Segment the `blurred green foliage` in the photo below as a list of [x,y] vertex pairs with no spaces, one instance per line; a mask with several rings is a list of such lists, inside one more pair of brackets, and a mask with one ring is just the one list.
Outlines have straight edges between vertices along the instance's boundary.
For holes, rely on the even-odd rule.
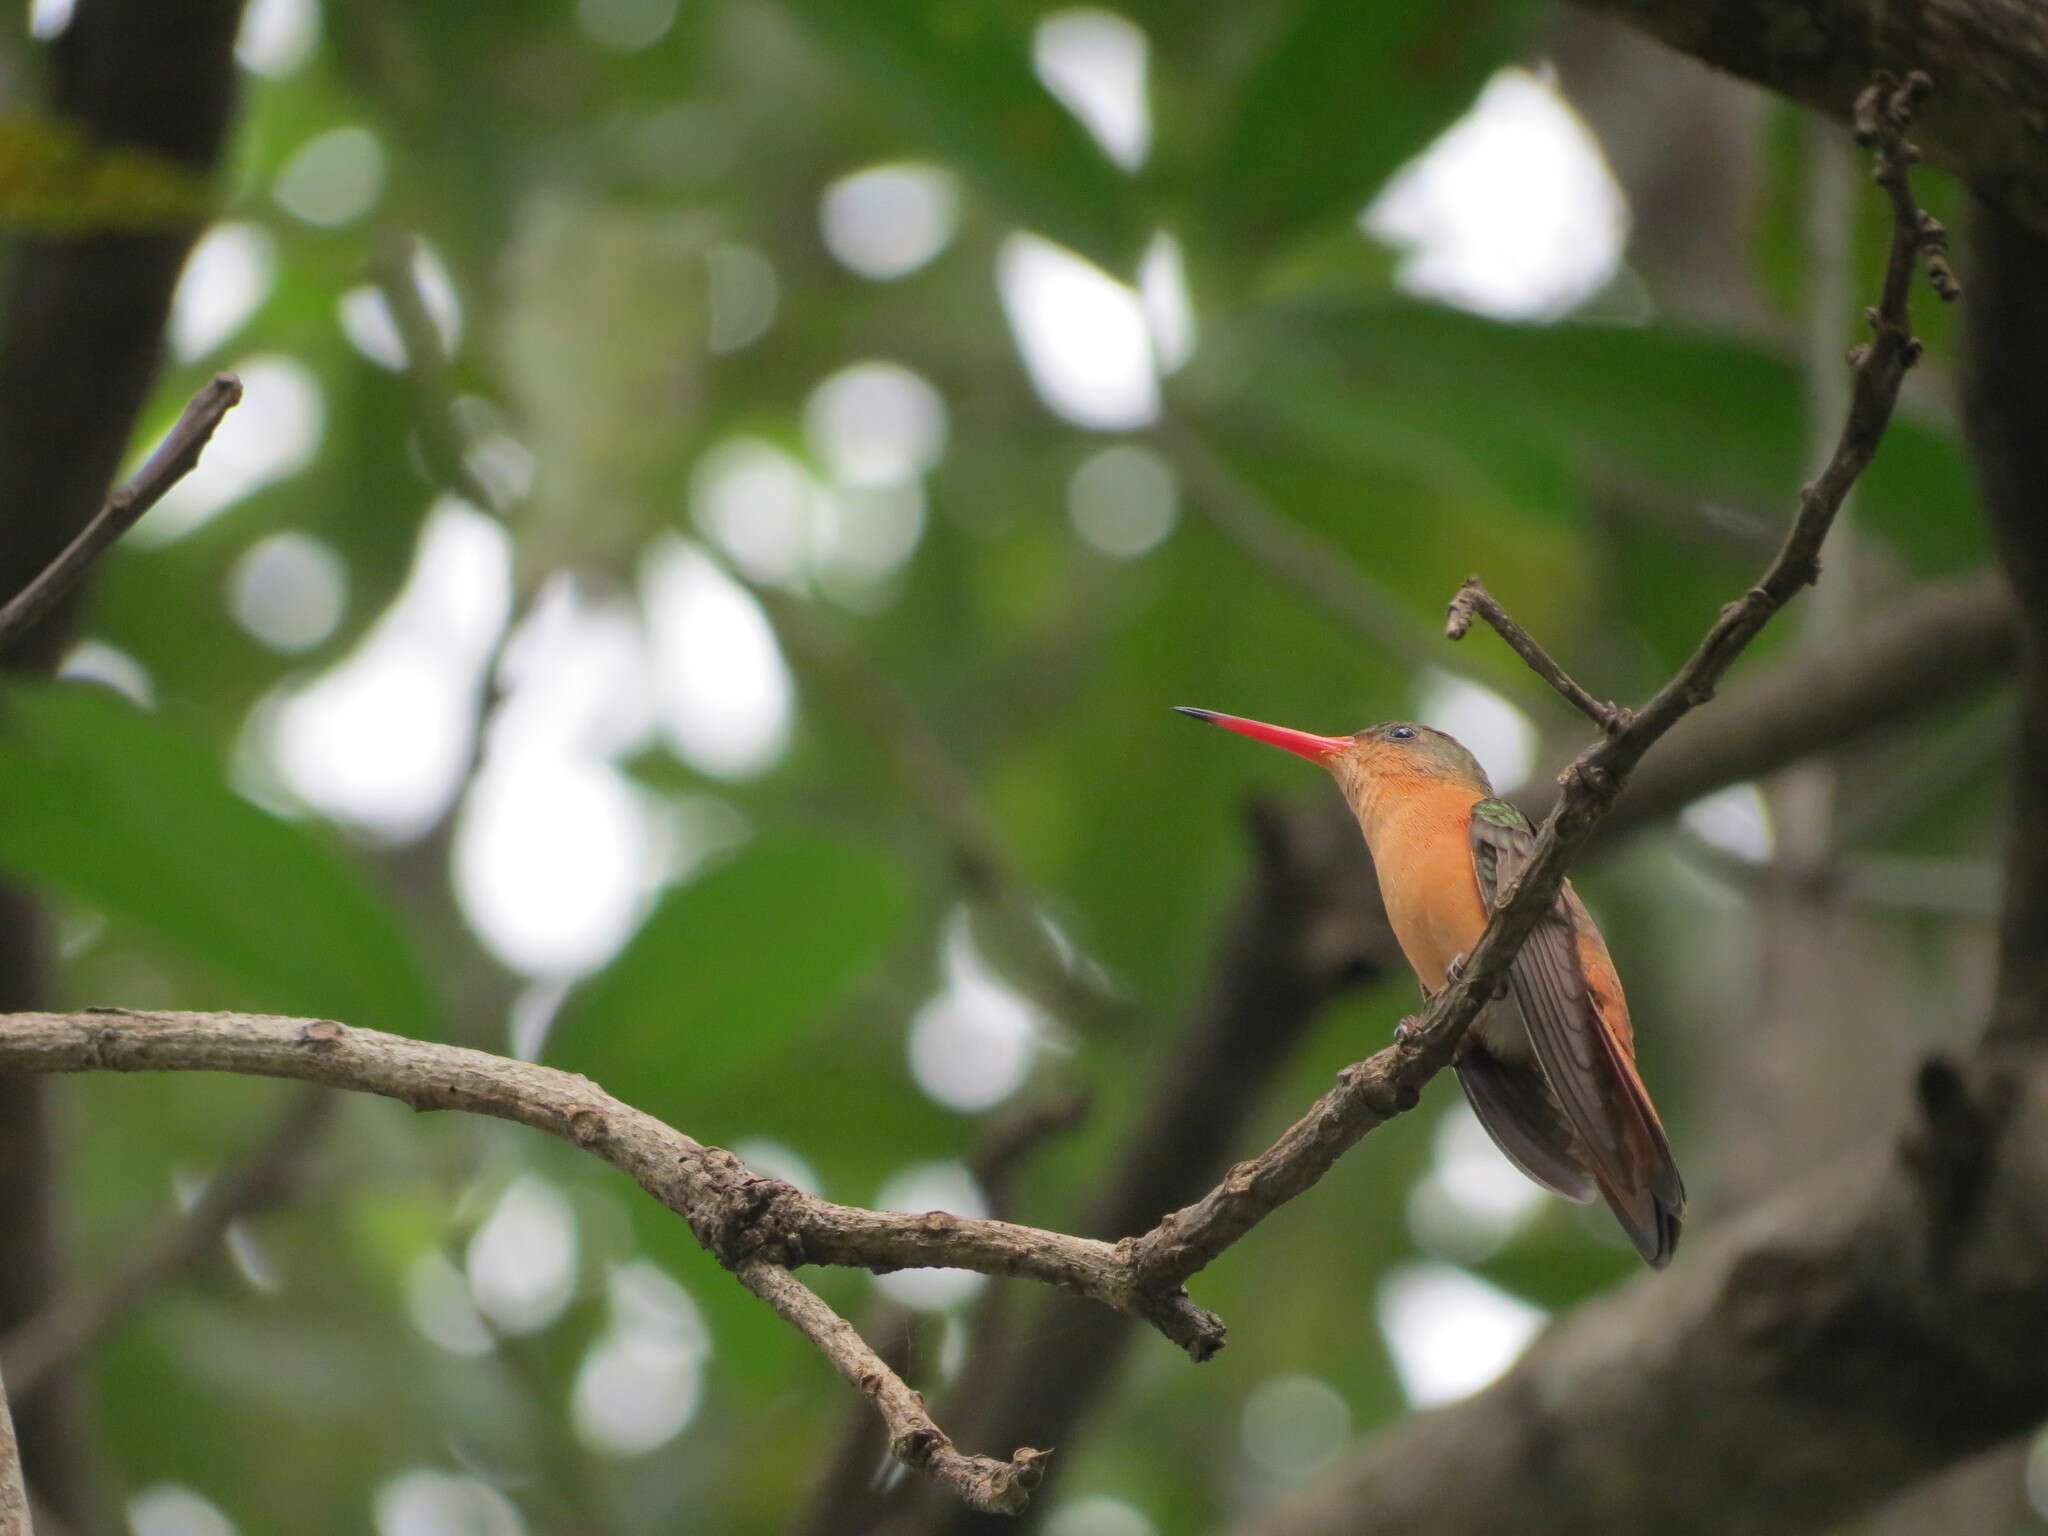
[[[831,1198],[868,1203],[903,1169],[968,1157],[984,1117],[929,1097],[905,1055],[911,1019],[956,977],[946,936],[991,896],[959,836],[971,821],[1001,854],[1004,899],[1038,916],[1102,1008],[1051,1020],[1023,1096],[1081,1083],[1098,1108],[1025,1170],[1018,1218],[1065,1226],[1096,1188],[1197,1005],[1247,858],[1246,797],[1326,794],[1299,765],[1191,733],[1166,707],[1202,703],[1327,731],[1417,709],[1441,605],[1471,569],[1602,693],[1649,689],[1750,573],[1800,480],[1807,432],[1797,351],[1796,160],[1774,134],[1754,258],[1780,332],[1712,335],[1601,305],[1553,325],[1492,321],[1403,295],[1356,217],[1398,168],[1462,115],[1494,71],[1532,57],[1542,19],[1514,0],[1427,7],[1306,0],[1125,8],[1148,40],[1149,152],[1127,172],[1033,72],[1043,4],[914,0],[531,1],[331,4],[304,54],[249,76],[223,209],[274,254],[232,330],[169,365],[141,437],[151,442],[209,372],[268,356],[302,368],[321,404],[311,456],[173,540],[135,539],[106,563],[84,629],[139,663],[154,693],[146,711],[82,683],[10,694],[0,738],[0,860],[59,900],[69,1002],[325,1013],[362,1025],[534,1050],[575,1069],[702,1139],[800,1162]],[[108,1462],[125,1493],[168,1479],[196,1487],[246,1531],[361,1532],[392,1477],[419,1466],[477,1475],[542,1531],[783,1530],[855,1402],[815,1355],[694,1248],[680,1224],[593,1160],[512,1129],[353,1104],[298,1198],[247,1233],[262,1257],[218,1258],[167,1286],[95,1358]],[[325,821],[252,768],[280,699],[348,656],[393,604],[437,498],[479,496],[510,539],[516,624],[567,576],[591,602],[646,617],[648,556],[684,538],[747,578],[692,479],[735,436],[787,456],[854,526],[867,515],[806,413],[822,380],[872,358],[914,369],[945,405],[944,449],[913,478],[922,532],[901,568],[850,574],[814,551],[778,579],[777,601],[830,614],[832,665],[786,636],[798,699],[789,747],[757,774],[710,772],[668,733],[616,754],[651,801],[726,829],[643,899],[631,936],[589,976],[522,976],[465,924],[450,872],[464,841],[461,801],[399,843]],[[1240,1419],[1250,1393],[1285,1372],[1326,1381],[1364,1433],[1407,1409],[1374,1306],[1388,1274],[1422,1260],[1459,1263],[1533,1305],[1563,1309],[1632,1267],[1610,1232],[1551,1202],[1494,1248],[1431,1249],[1410,1218],[1451,1093],[1442,1088],[1197,1282],[1231,1323],[1231,1349],[1200,1373],[1150,1338],[1068,1462],[1061,1498],[1123,1498],[1164,1533],[1197,1532],[1277,1491],[1286,1475],[1247,1457]],[[1162,231],[1183,251],[1198,350],[1162,387],[1172,432],[1084,430],[1047,409],[1023,368],[995,276],[1017,230],[1054,240],[1129,284]],[[1584,876],[1637,1000],[1646,1066],[1710,1212],[1714,1141],[1693,1094],[1746,981],[1715,957],[1745,944],[1725,874],[1674,837]],[[277,1093],[262,1083],[169,1078],[78,1081],[69,1198],[87,1271],[175,1212],[172,1172],[203,1177],[249,1145]],[[576,1384],[622,1326],[606,1277],[650,1257],[689,1293],[711,1341],[689,1426],[632,1457],[592,1449],[571,1427]],[[420,1320],[508,1189],[530,1175],[560,1193],[578,1235],[560,1312],[469,1353]],[[1947,422],[1916,413],[1894,430],[1856,508],[1871,580],[1899,583],[1984,559],[1964,465]],[[1272,512],[1363,573],[1416,643],[1395,655],[1330,617],[1211,518],[1175,437],[1189,433]],[[914,272],[877,282],[835,260],[820,234],[820,196],[842,176],[907,160],[942,168],[958,191],[957,227]],[[340,621],[301,649],[266,645],[233,615],[248,552],[282,531],[317,538],[347,574]],[[1156,548],[1122,559],[1077,533],[1075,476],[1109,443],[1143,445],[1176,473],[1177,521]],[[1334,1007],[1252,1122],[1275,1130],[1412,1005],[1412,988],[1392,981]],[[401,371],[348,339],[344,311],[410,280],[406,241],[425,240],[460,309],[440,352],[400,315]],[[1885,821],[1885,847],[1980,858],[1998,786],[1982,756]],[[375,135],[373,195],[327,223],[290,212],[279,190],[309,143],[345,127]],[[1560,744],[1573,722],[1480,637],[1435,664],[1504,693]],[[1970,919],[1908,911],[1883,923],[1926,951],[1930,990],[1968,955]],[[923,1324],[912,1374],[939,1401],[959,1310]],[[460,707],[488,710],[483,765],[520,693],[512,657]],[[806,1274],[856,1319],[872,1302],[867,1276]],[[729,331],[732,272],[749,277],[754,330]],[[1885,742],[1876,772],[1917,754]]]

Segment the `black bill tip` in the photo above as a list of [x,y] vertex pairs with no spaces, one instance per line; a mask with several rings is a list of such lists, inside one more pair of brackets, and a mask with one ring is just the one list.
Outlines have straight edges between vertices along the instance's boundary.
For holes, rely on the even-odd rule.
[[1212,721],[1218,718],[1218,712],[1202,708],[1183,706],[1173,706],[1174,711],[1189,717],[1205,721]]

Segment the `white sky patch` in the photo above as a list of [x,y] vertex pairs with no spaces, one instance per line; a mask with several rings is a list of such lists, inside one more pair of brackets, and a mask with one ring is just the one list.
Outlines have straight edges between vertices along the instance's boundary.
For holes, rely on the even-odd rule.
[[495,1346],[494,1337],[477,1310],[465,1278],[441,1252],[432,1249],[418,1256],[407,1271],[405,1291],[406,1312],[415,1330],[435,1346],[458,1357],[473,1358],[489,1353]]
[[512,1334],[532,1334],[553,1322],[575,1294],[578,1253],[577,1226],[574,1210],[566,1196],[552,1183],[528,1173],[508,1186],[468,1245],[465,1266],[473,1299],[479,1312],[499,1329]]
[[1019,233],[1006,238],[998,256],[997,287],[1019,351],[1036,390],[1050,408],[1078,426],[1107,431],[1134,430],[1156,420],[1161,402],[1149,324],[1139,295],[1082,258],[1038,236]]
[[329,545],[305,533],[288,531],[266,537],[250,547],[237,562],[229,578],[229,607],[238,624],[272,649],[289,655],[315,647],[332,633],[346,611],[349,584],[346,565]]
[[661,39],[671,27],[677,14],[677,0],[578,0],[577,21],[584,33],[603,47],[622,53],[634,52],[650,46]]
[[993,970],[974,943],[967,912],[957,909],[949,915],[941,945],[944,988],[920,1007],[909,1026],[908,1051],[911,1070],[920,1087],[937,1102],[966,1113],[986,1109],[1008,1097],[1024,1084],[1043,1042],[1043,1022],[1036,1008]]
[[156,699],[153,678],[142,664],[129,654],[100,640],[89,637],[78,642],[64,656],[55,674],[61,679],[92,681],[112,689],[144,709],[154,709]]
[[271,78],[283,78],[295,72],[306,62],[319,39],[320,16],[317,0],[253,0],[244,13],[236,45],[236,58],[245,68]]
[[935,464],[943,452],[948,429],[946,405],[937,390],[919,374],[894,362],[873,361],[854,364],[831,375],[813,390],[805,405],[805,429],[811,448],[839,484],[850,486],[895,485],[919,476]]
[[407,350],[383,292],[373,285],[361,284],[347,290],[336,301],[337,322],[345,338],[367,359],[391,371],[403,370],[408,364]]
[[771,328],[780,307],[781,284],[773,263],[755,247],[737,242],[721,242],[710,247],[705,255],[708,290],[707,347],[714,355],[729,355],[755,342]]
[[1679,813],[1680,824],[1707,843],[1746,862],[1760,865],[1770,862],[1775,852],[1775,836],[1767,803],[1755,783],[1745,782],[1728,786],[1689,804]]
[[763,439],[736,436],[719,443],[700,457],[691,471],[689,499],[695,524],[749,580],[780,587],[800,586],[818,507],[827,494],[795,457]]
[[417,1467],[394,1475],[378,1487],[373,1500],[376,1536],[525,1536],[528,1527],[515,1506],[499,1491],[479,1479]]
[[1533,723],[1519,708],[1491,689],[1449,673],[1428,669],[1419,676],[1416,687],[1417,720],[1453,736],[1477,758],[1497,793],[1507,795],[1526,782],[1535,764],[1538,736]]
[[1350,1438],[1351,1416],[1348,1404],[1329,1384],[1313,1376],[1298,1373],[1269,1377],[1247,1396],[1240,1415],[1240,1437],[1247,1456],[1264,1471],[1287,1481],[1305,1478],[1323,1467],[1342,1450]]
[[320,227],[339,227],[358,221],[374,207],[384,187],[385,164],[382,146],[373,132],[361,126],[347,126],[323,132],[301,145],[280,173],[272,196],[292,216]]
[[75,0],[29,0],[29,20],[31,35],[40,40],[50,40],[60,35],[69,25],[75,6]]
[[701,1401],[703,1370],[711,1340],[694,1302],[678,1283],[649,1261],[638,1261],[612,1269],[608,1282],[610,1326],[586,1354],[572,1392],[571,1413],[579,1439],[598,1454],[624,1459],[647,1454],[674,1438],[691,1422]]
[[794,684],[769,623],[756,600],[697,549],[678,539],[664,538],[651,547],[641,567],[643,605],[654,662],[656,704],[662,730],[683,760],[711,776],[735,780],[753,777],[773,766],[787,749],[795,711]]
[[1463,1263],[1477,1262],[1497,1251],[1544,1203],[1547,1195],[1506,1161],[1463,1099],[1454,1098],[1435,1125],[1435,1154],[1431,1170],[1411,1191],[1408,1203],[1408,1223],[1420,1246],[1441,1257]]
[[1156,1526],[1136,1507],[1122,1500],[1105,1496],[1091,1496],[1060,1503],[1045,1522],[1045,1536],[1156,1536]]
[[925,495],[921,479],[892,484],[838,488],[822,505],[813,543],[813,568],[828,595],[859,608],[872,607],[871,597],[886,590],[886,582],[913,556],[926,525]]
[[509,966],[529,976],[565,981],[609,960],[637,924],[655,888],[671,873],[671,822],[660,803],[621,773],[614,762],[647,742],[653,729],[647,654],[635,613],[623,600],[588,600],[571,577],[562,576],[543,589],[531,615],[507,645],[501,676],[506,695],[493,717],[486,751],[462,809],[453,850],[453,878],[464,913],[487,946]]
[[1458,1400],[1488,1385],[1513,1364],[1547,1319],[1547,1313],[1465,1271],[1445,1264],[1421,1263],[1389,1271],[1378,1290],[1377,1314],[1397,1375],[1413,1407],[1426,1408]]
[[1068,487],[1068,512],[1078,536],[1097,550],[1117,559],[1131,559],[1152,551],[1170,534],[1177,520],[1177,490],[1173,471],[1159,455],[1142,445],[1127,443],[1101,449],[1077,467]]
[[1151,125],[1147,95],[1148,41],[1143,31],[1125,17],[1104,9],[1083,8],[1059,11],[1042,19],[1034,36],[1033,61],[1041,82],[1082,122],[1113,161],[1128,172],[1141,166],[1150,147]]
[[1140,265],[1139,286],[1142,306],[1148,322],[1160,372],[1171,375],[1193,356],[1197,340],[1196,324],[1181,246],[1170,234],[1160,232],[1148,246]]
[[1618,271],[1627,232],[1626,204],[1590,132],[1552,88],[1523,69],[1510,67],[1495,74],[1468,114],[1393,178],[1361,219],[1368,234],[1407,251],[1396,277],[1404,290],[1501,319],[1556,319],[1601,289]]
[[305,467],[316,454],[324,433],[324,401],[314,374],[299,361],[284,355],[264,355],[240,361],[231,368],[245,386],[242,402],[223,419],[198,467],[175,485],[128,537],[148,547],[167,543],[210,520],[238,500]]
[[[876,1195],[874,1208],[909,1213],[943,1210],[962,1217],[981,1219],[988,1215],[985,1198],[964,1165],[949,1160],[910,1165],[890,1177]],[[975,1295],[986,1281],[981,1274],[959,1269],[913,1268],[875,1277],[875,1285],[899,1304],[921,1311],[938,1311],[960,1305]]]
[[164,1482],[151,1485],[130,1498],[126,1512],[130,1536],[236,1536],[237,1528],[219,1507],[189,1487],[175,1483]]
[[467,765],[481,669],[507,619],[511,597],[511,553],[505,532],[497,522],[450,498],[442,499],[424,524],[412,572],[397,600],[348,657],[310,682],[292,687],[251,718],[255,749],[272,764],[290,792],[323,813],[384,839],[402,842],[423,832],[442,815]]
[[267,231],[254,223],[234,222],[217,225],[199,241],[188,260],[174,294],[168,328],[171,351],[179,362],[190,362],[209,354],[232,338],[263,304],[274,286],[277,264],[276,242]]
[[900,162],[874,166],[849,174],[830,184],[821,195],[820,217],[823,239],[832,256],[857,274],[880,282],[908,276],[936,258],[952,240],[959,222],[960,195],[957,180],[941,167],[919,162]]
[[416,240],[412,264],[412,275],[422,305],[440,337],[445,355],[452,358],[459,350],[463,327],[462,305],[450,271],[433,246],[425,240]]

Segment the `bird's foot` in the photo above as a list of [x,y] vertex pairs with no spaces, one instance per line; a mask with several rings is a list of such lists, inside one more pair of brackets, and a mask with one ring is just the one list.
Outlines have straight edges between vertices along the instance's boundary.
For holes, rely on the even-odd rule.
[[1393,1039],[1398,1044],[1407,1044],[1416,1037],[1420,1028],[1420,1020],[1413,1015],[1400,1021],[1393,1030]]
[[1462,979],[1463,974],[1467,961],[1467,952],[1459,952],[1448,962],[1445,968],[1445,979],[1447,983],[1454,983]]

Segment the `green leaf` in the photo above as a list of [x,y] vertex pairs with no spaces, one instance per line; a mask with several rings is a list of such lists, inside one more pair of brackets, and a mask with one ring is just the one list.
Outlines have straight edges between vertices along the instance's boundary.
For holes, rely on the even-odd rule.
[[418,1035],[434,1034],[439,1009],[429,982],[395,915],[340,854],[308,827],[267,814],[229,789],[214,761],[170,724],[97,685],[20,686],[6,694],[0,727],[0,863],[24,878],[64,892],[137,929],[174,958],[237,986],[252,1006]]
[[1126,274],[1134,264],[1144,235],[1132,182],[1110,162],[1084,128],[1039,83],[1031,67],[1029,19],[1005,8],[931,0],[791,0],[791,8],[813,38],[835,56],[871,102],[928,152],[960,169],[1015,218],[1116,273]]
[[1512,58],[1520,8],[1489,3],[1419,6],[1388,0],[1307,0],[1245,83],[1199,199],[1198,222],[1234,260],[1269,257],[1323,227],[1355,218],[1383,182],[1463,112],[1492,71]]
[[905,881],[891,859],[870,845],[816,832],[765,834],[711,874],[669,890],[619,956],[591,980],[554,1032],[548,1054],[552,1063],[591,1074],[611,1090],[664,1117],[689,1104],[692,1084],[714,1085],[785,1047],[862,979],[901,928],[909,907]]

